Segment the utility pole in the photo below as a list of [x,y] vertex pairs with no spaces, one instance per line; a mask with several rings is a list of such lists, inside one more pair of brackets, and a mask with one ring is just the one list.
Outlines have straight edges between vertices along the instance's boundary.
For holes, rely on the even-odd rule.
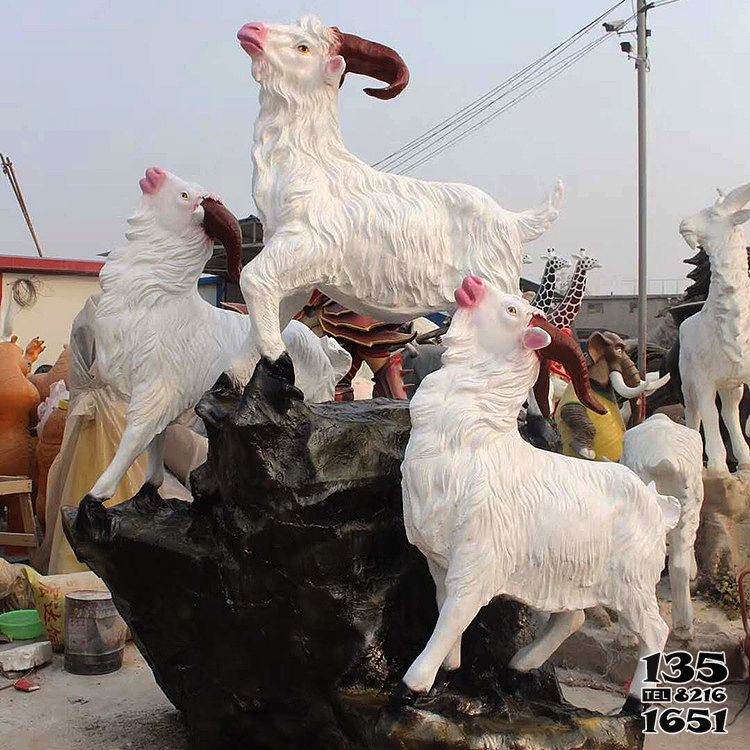
[[646,113],[646,76],[649,66],[647,46],[647,27],[646,16],[649,5],[646,0],[637,0],[636,45],[637,95],[637,107],[638,189],[638,299],[639,365],[641,376],[645,378],[647,363],[647,355],[646,351],[648,339],[647,316],[647,162],[646,154],[647,142]]
[[39,257],[44,257],[43,251],[25,202],[21,189],[16,176],[13,164],[9,158],[0,153],[0,163],[4,172],[7,176],[10,182],[20,208],[25,219],[35,245],[38,253]]

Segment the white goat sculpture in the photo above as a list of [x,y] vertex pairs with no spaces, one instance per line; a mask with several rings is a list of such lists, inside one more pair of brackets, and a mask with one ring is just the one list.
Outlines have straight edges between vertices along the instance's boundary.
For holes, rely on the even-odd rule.
[[[86,498],[98,502],[111,498],[128,468],[144,450],[148,450],[149,466],[145,485],[153,498],[163,479],[164,430],[195,404],[223,373],[244,364],[252,345],[250,322],[246,316],[214,307],[201,298],[196,284],[212,252],[214,237],[224,242],[231,274],[236,278],[240,272],[241,234],[237,219],[216,199],[201,188],[159,168],[149,168],[140,183],[143,195],[139,208],[129,220],[128,244],[111,252],[100,274],[102,290],[94,322],[97,374],[128,403],[126,427],[114,458]],[[296,320],[285,329],[284,338],[299,372],[306,398],[316,401],[332,400],[336,384],[351,365],[351,357],[329,338],[321,339]]]
[[688,640],[693,637],[693,612],[690,590],[690,579],[696,573],[693,549],[700,520],[700,512],[703,501],[703,447],[699,432],[674,422],[664,414],[656,414],[625,432],[621,462],[632,470],[646,483],[654,482],[659,493],[676,497],[681,507],[680,518],[677,526],[668,532],[670,586],[672,594],[672,631],[679,639]]
[[[404,517],[408,539],[425,554],[436,586],[439,618],[427,646],[408,670],[390,705],[404,705],[430,689],[440,666],[452,671],[460,666],[461,636],[483,606],[500,594],[552,614],[539,637],[512,657],[509,667],[522,672],[538,668],[584,622],[584,608],[602,604],[617,611],[621,619],[639,637],[640,657],[662,650],[669,631],[659,612],[655,590],[665,558],[665,532],[677,523],[680,508],[675,499],[659,495],[624,465],[583,461],[534,448],[519,436],[517,414],[540,368],[538,353],[557,359],[565,348],[574,348],[580,357],[562,362],[586,398],[586,367],[576,343],[539,317],[532,317],[536,310],[518,296],[505,294],[479,279],[469,276],[456,293],[459,306],[444,342],[443,368],[425,378],[410,404],[412,430],[402,466]],[[636,710],[645,673],[643,661],[638,663],[625,710]]]
[[243,49],[252,57],[252,75],[260,85],[260,111],[254,131],[254,199],[264,226],[265,249],[242,270],[241,285],[257,337],[255,341],[267,365],[277,361],[285,351],[279,328],[303,305],[314,286],[354,311],[388,322],[404,322],[431,312],[454,309],[453,291],[466,273],[479,273],[505,291],[517,291],[523,257],[522,244],[540,236],[557,216],[563,189],[559,183],[547,203],[539,209],[516,213],[504,209],[479,189],[465,185],[422,181],[375,170],[352,155],[344,145],[339,127],[338,94],[345,72],[365,74],[390,84],[385,88],[364,90],[370,95],[386,100],[398,95],[408,83],[408,71],[401,57],[388,47],[324,26],[317,18],[305,17],[296,25],[246,24],[237,34]]
[[750,200],[750,183],[735,189],[725,196],[721,192],[715,204],[680,222],[680,232],[693,251],[699,246],[708,254],[711,270],[711,280],[707,298],[701,310],[683,322],[679,330],[679,365],[687,426],[698,431],[703,424],[708,471],[717,474],[727,474],[726,450],[721,437],[716,402],[717,392],[721,400],[721,413],[731,440],[732,450],[741,470],[750,469],[750,453],[740,423],[739,406],[745,385],[750,385],[750,279],[748,275],[745,233],[741,225],[750,218],[750,209],[743,208]]

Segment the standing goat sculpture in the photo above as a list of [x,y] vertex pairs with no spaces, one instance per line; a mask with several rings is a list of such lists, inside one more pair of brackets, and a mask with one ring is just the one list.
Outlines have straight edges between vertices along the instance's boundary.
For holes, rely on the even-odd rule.
[[744,208],[750,199],[750,184],[746,184],[725,195],[721,192],[715,203],[681,222],[680,233],[693,251],[700,246],[710,258],[711,280],[707,298],[701,310],[683,322],[679,330],[679,369],[685,406],[686,426],[696,430],[703,426],[708,471],[715,474],[728,474],[725,446],[721,438],[716,400],[717,392],[721,400],[721,413],[729,435],[733,452],[740,470],[750,469],[750,452],[741,428],[739,408],[745,385],[750,385],[750,278],[747,271],[747,256],[745,234],[742,224],[750,218],[750,209]]
[[439,618],[429,642],[405,675],[391,699],[391,708],[408,703],[430,690],[440,666],[449,671],[460,667],[461,636],[485,603],[502,594],[551,615],[538,639],[516,653],[508,666],[523,673],[541,666],[584,621],[584,608],[601,604],[613,609],[639,639],[639,661],[624,710],[637,712],[646,669],[641,657],[663,650],[669,628],[660,615],[655,590],[665,558],[665,532],[677,524],[680,504],[645,485],[629,468],[618,464],[587,462],[534,448],[522,439],[517,428],[517,414],[540,370],[539,354],[560,360],[578,387],[581,400],[601,412],[592,394],[582,354],[572,339],[543,319],[520,297],[503,293],[481,279],[467,277],[455,295],[459,306],[446,337],[442,369],[426,378],[410,403],[412,430],[402,466],[404,518],[408,539],[424,553],[436,585]]
[[[191,408],[225,371],[233,378],[237,369],[243,368],[252,340],[248,317],[210,305],[198,293],[198,280],[213,250],[214,239],[220,239],[226,249],[230,276],[238,278],[241,260],[241,232],[237,220],[213,194],[155,166],[139,181],[143,195],[136,214],[129,219],[128,244],[111,252],[100,274],[102,293],[97,305],[94,326],[96,348],[95,369],[99,377],[127,402],[127,423],[114,458],[84,500],[78,517],[83,524],[87,514],[113,495],[119,483],[138,455],[148,450],[149,466],[142,494],[154,501],[164,477],[163,457],[166,428]],[[308,400],[332,400],[336,383],[351,365],[351,359],[333,340],[319,338],[303,324],[294,321],[285,329],[284,339],[298,367]],[[336,351],[337,369],[332,365],[332,346]]]
[[260,85],[260,111],[254,131],[254,197],[265,231],[265,249],[242,270],[241,288],[249,310],[264,366],[274,367],[278,375],[294,376],[279,332],[315,288],[355,312],[387,322],[404,322],[426,314],[454,309],[453,291],[467,272],[481,274],[503,290],[517,293],[523,257],[522,244],[538,238],[557,217],[563,189],[559,183],[544,207],[517,213],[505,210],[481,190],[465,185],[422,181],[375,170],[348,152],[341,137],[338,109],[339,89],[346,72],[366,75],[388,83],[387,87],[364,91],[380,99],[392,99],[406,87],[410,76],[403,60],[393,49],[323,25],[317,18],[305,17],[296,25],[247,24],[237,33],[240,44],[252,59],[252,75]]
[[679,523],[667,535],[669,546],[669,575],[672,598],[672,632],[681,640],[690,640],[694,633],[690,581],[697,573],[694,554],[694,547],[704,495],[702,472],[703,445],[699,434],[690,428],[674,422],[664,414],[655,414],[640,424],[626,431],[624,435],[621,462],[632,470],[646,483],[654,482],[659,493],[676,497],[681,507]]

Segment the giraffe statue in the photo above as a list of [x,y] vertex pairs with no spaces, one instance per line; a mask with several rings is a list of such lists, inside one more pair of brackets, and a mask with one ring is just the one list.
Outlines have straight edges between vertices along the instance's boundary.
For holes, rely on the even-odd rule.
[[576,262],[568,288],[561,302],[548,315],[549,321],[554,325],[561,328],[570,327],[577,316],[581,306],[586,287],[586,278],[589,271],[601,267],[597,259],[587,254],[582,248],[578,253],[572,255]]
[[549,248],[546,252],[546,260],[539,288],[532,302],[533,305],[545,312],[549,312],[555,296],[556,272],[570,266],[569,261],[556,253],[555,248]]

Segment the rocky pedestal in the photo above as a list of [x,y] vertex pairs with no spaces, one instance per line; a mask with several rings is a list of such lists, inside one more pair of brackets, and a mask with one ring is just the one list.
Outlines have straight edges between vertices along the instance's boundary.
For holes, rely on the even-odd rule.
[[84,524],[76,524],[76,511],[67,511],[65,529],[76,553],[104,579],[163,691],[182,712],[200,747],[304,748],[324,750],[378,748],[619,748],[641,748],[642,738],[634,719],[596,715],[564,705],[551,667],[522,677],[505,669],[511,655],[532,636],[528,611],[514,602],[499,600],[485,608],[465,636],[460,674],[418,704],[394,716],[381,711],[388,696],[429,637],[436,619],[433,585],[422,556],[406,540],[403,528],[399,469],[409,432],[408,405],[387,400],[315,405],[292,402],[284,414],[261,395],[266,385],[257,373],[243,403],[229,391],[217,386],[197,407],[209,430],[209,460],[191,476],[196,503],[158,500],[146,490],[112,510],[82,514]]
[[736,576],[739,571],[750,566],[750,471],[741,471],[730,475],[714,476],[706,473],[704,477],[704,501],[701,511],[701,521],[695,545],[696,560],[698,568],[700,589],[716,598],[724,596],[728,600],[722,603],[726,606],[736,606]]

